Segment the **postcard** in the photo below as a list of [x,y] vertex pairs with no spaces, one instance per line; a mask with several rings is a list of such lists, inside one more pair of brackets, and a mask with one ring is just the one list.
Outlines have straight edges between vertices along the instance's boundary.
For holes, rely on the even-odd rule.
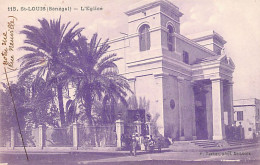
[[0,82],[0,165],[20,164],[169,164],[260,164],[260,146],[260,67],[259,63],[260,39],[260,0],[195,0],[56,0],[14,0],[10,1],[0,0]]

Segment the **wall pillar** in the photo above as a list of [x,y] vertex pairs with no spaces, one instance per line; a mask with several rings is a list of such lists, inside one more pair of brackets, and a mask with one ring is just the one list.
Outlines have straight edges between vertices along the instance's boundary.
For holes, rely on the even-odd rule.
[[78,149],[78,126],[76,122],[74,123],[73,124],[73,147],[76,149]]
[[179,139],[181,140],[185,140],[184,130],[183,117],[183,102],[182,104],[183,97],[182,92],[183,94],[182,89],[182,85],[184,78],[182,77],[177,77],[178,83],[178,90],[179,102],[178,100],[179,106],[178,105],[179,109],[179,112],[178,110],[179,114]]
[[121,149],[122,145],[122,141],[121,137],[123,133],[124,135],[124,121],[120,119],[116,120],[116,128],[117,142],[117,147],[120,147]]
[[[165,136],[165,124],[164,111],[164,107],[163,90],[163,83],[164,79],[166,79],[168,75],[163,73],[158,73],[160,74],[154,74],[155,81],[156,85],[156,103],[156,107],[157,111],[160,115],[156,123],[157,125],[158,133],[164,136]],[[157,134],[157,131],[153,133]]]
[[223,80],[219,79],[210,80],[212,81],[212,104],[213,126],[213,140],[221,140],[225,139],[225,135],[224,120],[224,116],[223,97]]
[[38,144],[40,149],[43,149],[43,127],[44,126],[40,125],[38,127],[39,133],[38,131],[39,135],[38,133],[39,137],[39,141]]
[[15,132],[13,127],[11,127],[11,147],[10,145],[11,149],[14,149],[15,143]]

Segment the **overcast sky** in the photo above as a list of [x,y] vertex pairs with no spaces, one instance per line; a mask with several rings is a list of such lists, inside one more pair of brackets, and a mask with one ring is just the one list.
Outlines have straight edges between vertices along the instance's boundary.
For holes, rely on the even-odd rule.
[[[260,99],[260,38],[260,0],[169,0],[181,9],[179,10],[184,14],[181,18],[181,33],[184,35],[210,30],[214,30],[223,36],[227,43],[225,46],[227,55],[232,58],[236,66],[234,74],[234,99],[251,98],[255,97]],[[63,24],[69,21],[73,23],[80,22],[79,27],[85,27],[84,34],[89,37],[96,32],[104,38],[111,38],[120,37],[120,32],[127,33],[127,17],[123,12],[127,10],[128,6],[132,4],[141,1],[139,0],[65,0],[57,0],[53,1],[47,0],[13,0],[9,2],[5,0],[0,0],[0,36],[2,41],[2,33],[7,30],[7,23],[9,14],[17,17],[15,28],[15,48],[22,46],[24,36],[18,34],[22,27],[27,24],[39,26],[37,19],[41,18],[56,19],[61,15]],[[103,11],[90,11],[54,12],[21,12],[20,7],[34,7],[43,6],[64,7],[71,6],[72,8],[84,6],[93,6],[102,7]],[[17,7],[19,11],[15,12],[8,12],[7,7]],[[17,50],[15,53],[15,60],[24,53]],[[0,67],[1,76],[4,68]],[[15,73],[11,73],[10,77],[15,76]],[[0,47],[1,52],[4,47]]]

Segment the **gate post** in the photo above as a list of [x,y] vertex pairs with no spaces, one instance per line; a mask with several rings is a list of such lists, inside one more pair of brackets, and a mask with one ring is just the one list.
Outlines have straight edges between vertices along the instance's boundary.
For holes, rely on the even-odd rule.
[[11,149],[14,149],[15,143],[15,134],[14,129],[15,128],[11,127]]
[[39,125],[38,130],[39,128],[39,144],[38,144],[40,149],[43,149],[43,125]]
[[124,121],[120,119],[116,120],[116,128],[117,142],[117,147],[120,147],[121,149],[122,145],[122,141],[121,137],[123,133],[124,135]]
[[136,126],[136,130],[138,134],[139,138],[141,134],[141,121],[138,120],[134,122],[135,126]]
[[78,132],[77,123],[75,123],[77,122],[73,123],[73,147],[76,149],[78,149]]
[[148,131],[148,135],[152,135],[153,134],[153,130],[151,122],[146,122],[146,124]]

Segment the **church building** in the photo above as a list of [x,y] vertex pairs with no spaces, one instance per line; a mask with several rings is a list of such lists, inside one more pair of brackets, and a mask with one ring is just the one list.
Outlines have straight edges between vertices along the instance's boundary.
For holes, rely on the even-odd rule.
[[124,75],[129,81],[130,86],[137,98],[145,98],[149,103],[149,107],[146,111],[150,113],[152,117],[158,116],[156,124],[161,135],[179,140],[204,139],[222,140],[225,139],[225,124],[232,125],[234,122],[233,101],[233,85],[232,76],[235,66],[231,59],[224,52],[224,45],[226,42],[221,35],[214,31],[210,31],[198,34],[187,36],[180,34],[180,19],[183,14],[173,3],[167,0],[145,0],[130,6],[125,13],[128,18],[128,33],[121,33],[120,37],[110,41],[111,48],[109,53],[115,53],[122,58],[118,64],[120,74]]

